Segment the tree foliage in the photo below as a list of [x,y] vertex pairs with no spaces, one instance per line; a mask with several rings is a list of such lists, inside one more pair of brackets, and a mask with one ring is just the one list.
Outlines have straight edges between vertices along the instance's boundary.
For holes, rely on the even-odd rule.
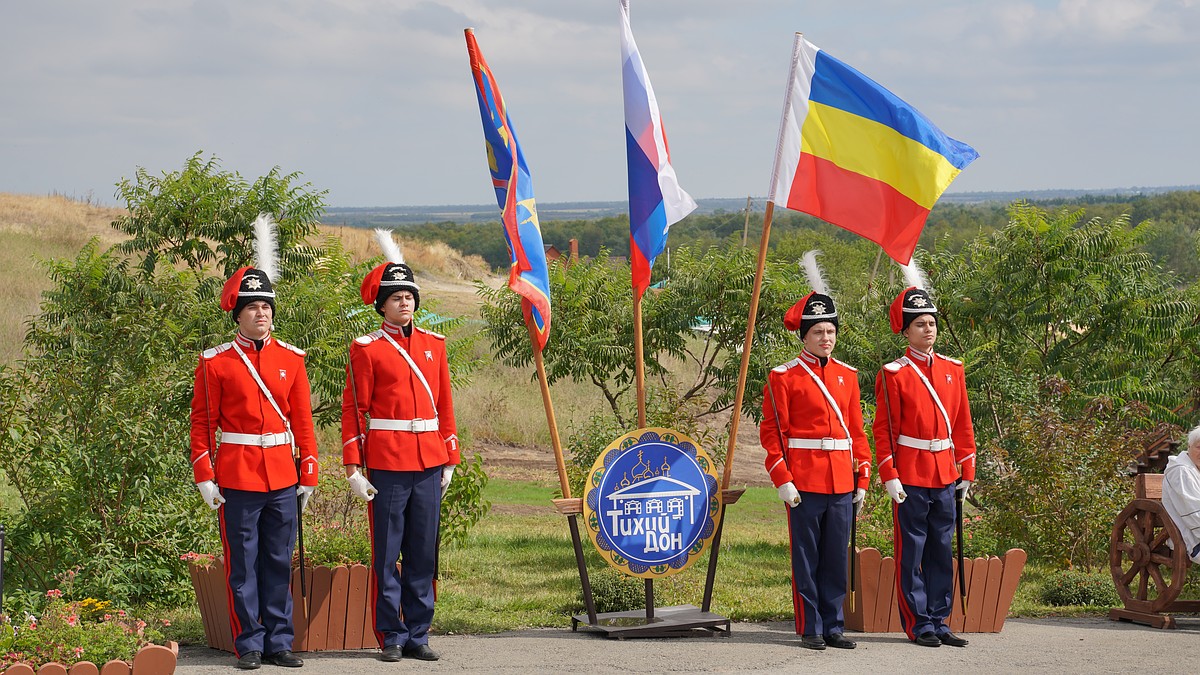
[[[215,158],[203,163],[196,154],[180,172],[154,177],[139,168],[136,180],[120,184],[131,214],[113,224],[132,238],[105,252],[92,240],[74,260],[48,263],[53,288],[45,294],[41,313],[30,322],[23,362],[0,372],[0,469],[18,492],[23,509],[9,516],[10,581],[23,588],[50,588],[55,574],[80,567],[76,584],[81,592],[122,602],[178,602],[190,594],[183,552],[211,549],[216,538],[216,519],[197,497],[188,460],[188,420],[193,374],[199,352],[232,337],[234,325],[218,304],[225,275],[254,261],[250,223],[261,209],[271,213],[279,224],[280,272],[275,335],[306,350],[317,425],[332,425],[338,421],[349,340],[378,326],[378,316],[358,299],[358,284],[373,261],[354,264],[335,239],[311,244],[324,197],[277,168],[251,183],[220,169]],[[449,495],[445,513],[450,538],[458,537],[487,510],[481,494],[486,478],[479,461],[468,458]],[[469,339],[449,342],[452,377],[461,385],[475,366]],[[428,312],[437,304],[429,300],[416,321],[450,333],[462,326],[462,319],[439,317]],[[327,492],[346,491],[340,480]],[[318,492],[313,513],[320,513]]]

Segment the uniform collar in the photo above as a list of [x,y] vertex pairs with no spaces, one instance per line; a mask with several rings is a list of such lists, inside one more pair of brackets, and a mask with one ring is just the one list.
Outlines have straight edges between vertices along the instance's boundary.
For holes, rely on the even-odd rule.
[[413,328],[413,323],[411,322],[406,326],[401,327],[401,326],[391,323],[386,320],[382,322],[382,329],[393,337],[407,337],[411,336]]
[[269,332],[263,340],[253,340],[242,335],[239,330],[235,336],[235,342],[244,349],[253,349],[260,352],[266,345],[271,344],[272,338]]
[[805,349],[800,352],[800,358],[810,365],[815,365],[819,364],[823,367],[828,364],[829,358],[827,357],[819,357],[810,353]]
[[933,361],[933,354],[929,352],[929,354],[916,351],[910,346],[906,348],[906,356],[915,363],[919,363],[926,366],[931,366]]

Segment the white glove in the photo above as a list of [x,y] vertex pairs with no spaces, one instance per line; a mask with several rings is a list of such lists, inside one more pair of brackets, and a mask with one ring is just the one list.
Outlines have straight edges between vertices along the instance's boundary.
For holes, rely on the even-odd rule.
[[866,493],[866,489],[858,488],[855,492],[852,502],[853,504],[861,503],[865,497]]
[[801,503],[801,497],[797,489],[793,483],[789,481],[777,488],[777,493],[780,499],[787,504],[791,508],[793,508]]
[[441,489],[441,497],[444,498],[455,471],[455,465],[443,465],[440,485]]
[[316,486],[297,485],[297,495],[300,499],[300,513],[304,512],[312,495],[316,491]]
[[207,480],[196,484],[199,490],[205,503],[214,511],[227,501],[221,494],[216,484],[211,480]]
[[356,470],[347,478],[353,494],[368,502],[372,500],[378,491],[361,473]]
[[957,483],[956,489],[962,493],[962,499],[965,501],[967,498],[969,490],[973,482],[968,480],[962,479]]
[[907,496],[899,479],[892,479],[885,482],[885,487],[892,499],[897,504],[901,504],[906,500]]

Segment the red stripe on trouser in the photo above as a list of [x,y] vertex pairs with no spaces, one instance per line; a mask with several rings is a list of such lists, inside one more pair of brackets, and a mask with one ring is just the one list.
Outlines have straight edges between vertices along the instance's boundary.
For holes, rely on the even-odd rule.
[[893,501],[894,538],[895,558],[895,592],[897,597],[900,619],[904,630],[909,639],[914,639],[913,630],[915,622],[915,616],[907,603],[902,583],[903,567],[901,563],[903,559],[903,534],[900,527],[898,513],[899,505]]
[[223,565],[225,571],[228,611],[230,619],[235,655],[241,656],[237,650],[237,638],[241,632],[241,625],[235,607],[233,590],[229,580],[231,573],[231,551],[227,539],[225,519],[225,507],[223,503],[218,509],[219,529],[224,556]]
[[371,548],[371,558],[368,581],[369,595],[369,605],[373,629],[380,647],[384,647],[384,634],[378,630],[377,610],[378,594],[378,582],[375,571],[374,519],[373,515],[374,505],[373,500],[367,502],[367,515],[369,530],[369,537]]
[[804,635],[803,630],[806,622],[803,600],[798,593],[795,580],[795,567],[793,558],[794,554],[794,545],[792,539],[793,535],[789,507],[785,505],[784,509],[788,524],[789,540],[789,555],[792,596],[794,608],[794,618],[796,634],[800,635]]

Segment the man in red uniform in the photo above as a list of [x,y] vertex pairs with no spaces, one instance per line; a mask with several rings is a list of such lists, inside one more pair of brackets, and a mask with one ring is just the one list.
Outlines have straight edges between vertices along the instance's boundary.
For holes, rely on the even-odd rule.
[[904,356],[882,367],[876,381],[877,410],[873,425],[878,472],[893,500],[897,590],[901,623],[909,639],[922,646],[966,646],[968,641],[953,634],[946,623],[952,609],[954,572],[951,541],[956,519],[955,490],[967,491],[975,477],[975,442],[962,362],[933,352],[938,330],[937,310],[916,269],[909,267],[911,285],[899,294],[890,307],[890,321],[893,332],[902,333],[909,343]]
[[[373,305],[384,321],[380,329],[356,339],[351,346],[342,416],[343,462],[353,492],[367,501],[372,545],[372,614],[384,661],[399,661],[403,657],[432,661],[440,657],[428,646],[428,632],[434,613],[434,580],[441,499],[460,460],[451,392],[451,382],[444,337],[415,326],[412,320],[421,298],[411,269],[400,260],[379,265],[364,279],[361,290],[364,303]],[[396,568],[397,559],[403,560],[399,574]],[[368,477],[358,471],[365,466]]]
[[847,585],[848,550],[853,504],[861,501],[869,484],[870,451],[864,429],[857,370],[831,357],[838,331],[838,314],[816,267],[815,252],[808,253],[805,262],[813,292],[801,299],[783,317],[786,329],[799,332],[804,346],[798,357],[770,371],[765,389],[759,440],[766,451],[766,469],[788,509],[796,631],[804,648],[823,650],[827,646],[851,650],[857,644],[844,636],[843,602]]
[[297,495],[305,507],[318,481],[317,449],[312,419],[310,391],[302,350],[271,337],[275,298],[269,276],[262,270],[244,266],[226,282],[220,304],[239,326],[234,340],[204,351],[196,368],[191,414],[191,458],[195,481],[206,503],[218,511],[228,585],[231,621],[239,669],[258,669],[263,661],[286,667],[302,667],[303,661],[292,653],[294,633],[290,587],[291,565],[298,518]]

